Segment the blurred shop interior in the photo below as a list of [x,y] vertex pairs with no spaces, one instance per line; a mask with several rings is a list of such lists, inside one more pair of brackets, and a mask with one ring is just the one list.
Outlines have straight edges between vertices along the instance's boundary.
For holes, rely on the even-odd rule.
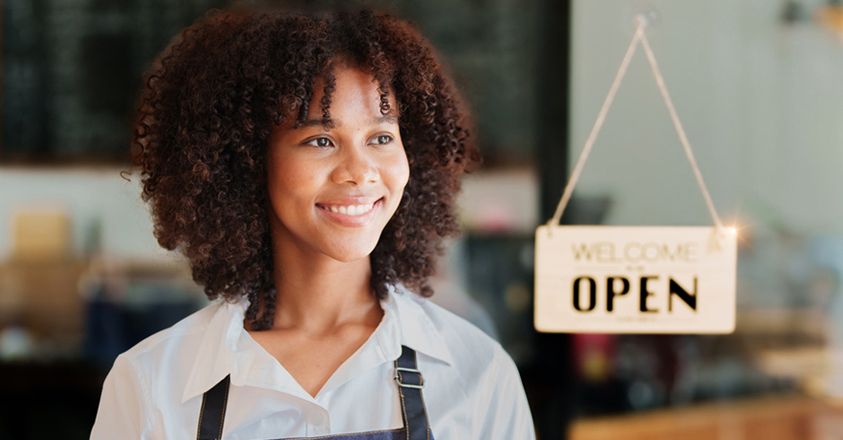
[[[843,439],[843,172],[843,1],[836,0],[536,0],[395,0],[366,3],[413,20],[447,60],[474,111],[486,165],[465,179],[461,205],[462,238],[451,244],[436,280],[433,300],[465,317],[500,341],[519,366],[540,439]],[[172,36],[210,9],[229,5],[225,0],[2,0],[2,142],[0,146],[0,400],[0,439],[53,439],[58,428],[66,439],[87,439],[94,420],[102,381],[116,356],[145,337],[172,324],[208,303],[182,258],[159,249],[129,158],[130,123],[143,72]],[[715,203],[724,221],[739,228],[737,330],[729,335],[538,334],[532,324],[534,229],[550,218],[634,32],[633,18],[643,11],[656,14],[648,36]],[[635,55],[564,218],[564,224],[651,225],[711,225],[711,221],[644,56]],[[348,1],[288,2],[332,7]],[[246,4],[277,5],[266,0]]]

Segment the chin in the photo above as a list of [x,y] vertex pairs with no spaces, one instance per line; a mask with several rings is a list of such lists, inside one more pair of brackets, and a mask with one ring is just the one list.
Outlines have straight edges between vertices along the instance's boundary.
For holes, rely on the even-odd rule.
[[323,253],[338,261],[348,263],[355,262],[369,257],[376,246],[377,242],[373,243],[373,244],[349,246],[332,246],[328,249],[324,249]]

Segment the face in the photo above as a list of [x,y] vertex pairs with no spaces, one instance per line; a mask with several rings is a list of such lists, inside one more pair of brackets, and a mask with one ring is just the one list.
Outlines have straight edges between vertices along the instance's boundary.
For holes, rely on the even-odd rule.
[[[376,245],[385,226],[395,212],[409,178],[409,166],[400,136],[396,117],[382,115],[379,108],[380,96],[373,78],[361,70],[336,66],[335,71],[336,85],[329,110],[334,127],[322,127],[321,116],[322,85],[317,84],[306,124],[293,130],[291,121],[276,127],[270,139],[268,159],[268,191],[271,207],[270,218],[274,245],[282,251],[304,256],[326,256],[339,261],[348,262],[368,257]],[[390,95],[390,108],[397,108]]]

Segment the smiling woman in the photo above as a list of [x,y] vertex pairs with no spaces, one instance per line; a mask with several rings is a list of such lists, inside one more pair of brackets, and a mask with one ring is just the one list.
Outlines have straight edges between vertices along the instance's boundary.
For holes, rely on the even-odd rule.
[[467,322],[423,299],[433,293],[426,283],[442,238],[457,232],[453,208],[461,174],[479,162],[458,96],[429,44],[403,20],[369,11],[308,14],[242,11],[214,13],[183,32],[158,60],[147,78],[135,137],[145,199],[151,204],[157,240],[166,249],[183,251],[190,260],[194,278],[211,298],[224,298],[168,329],[154,335],[118,357],[105,383],[92,439],[133,438],[263,439],[326,436],[336,440],[534,439],[531,417],[516,367],[501,346]]
[[[274,277],[270,276],[274,258],[270,237],[268,167],[270,139],[290,130],[309,131],[311,144],[328,146],[332,140],[321,130],[344,122],[331,119],[337,71],[349,66],[366,73],[378,96],[376,117],[400,118],[395,139],[404,145],[411,174],[399,206],[371,254],[372,268],[371,287],[379,298],[386,298],[388,285],[399,283],[424,296],[431,294],[425,280],[433,271],[433,258],[440,239],[457,232],[453,208],[461,174],[479,162],[479,155],[472,142],[463,106],[430,45],[405,22],[390,16],[367,13],[290,14],[246,11],[212,14],[200,23],[184,30],[156,61],[156,68],[148,74],[146,92],[140,106],[135,139],[137,160],[143,170],[144,198],[151,203],[159,244],[168,249],[180,249],[190,258],[195,279],[204,285],[209,296],[233,299],[246,295],[251,302],[247,314],[257,329],[271,328],[275,305]],[[360,100],[371,89],[349,91]]]

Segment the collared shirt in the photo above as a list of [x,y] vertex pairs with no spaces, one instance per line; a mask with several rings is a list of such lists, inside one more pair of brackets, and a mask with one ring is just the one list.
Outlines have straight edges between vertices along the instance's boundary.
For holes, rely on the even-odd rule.
[[231,381],[223,433],[223,440],[254,440],[318,436],[399,428],[403,425],[393,363],[405,345],[417,351],[418,367],[424,378],[423,398],[435,440],[503,439],[535,439],[531,415],[516,366],[499,344],[469,323],[433,303],[399,288],[391,288],[388,297],[380,302],[385,317],[366,342],[336,370],[315,397],[307,393],[273,356],[256,343],[242,325],[248,301],[221,302],[210,305],[171,327],[148,338],[118,357],[105,381],[100,404],[91,439],[195,439],[203,394],[229,374]]

